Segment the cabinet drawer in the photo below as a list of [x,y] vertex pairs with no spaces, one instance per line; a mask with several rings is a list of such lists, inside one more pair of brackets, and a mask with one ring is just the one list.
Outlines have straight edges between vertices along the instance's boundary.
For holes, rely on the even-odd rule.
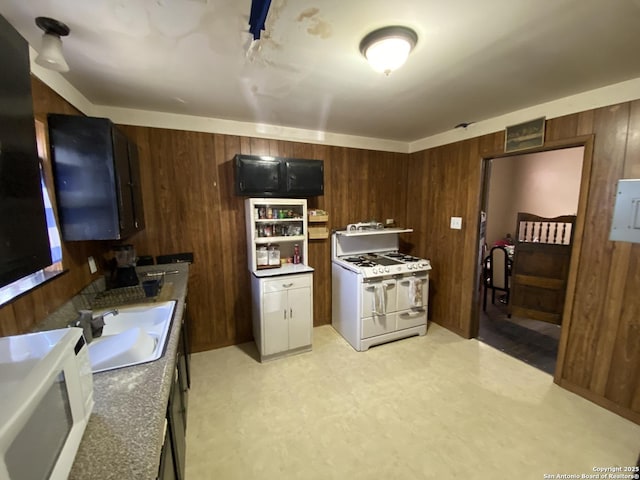
[[308,274],[303,275],[290,275],[282,276],[276,279],[264,281],[264,292],[267,293],[298,288],[310,287],[312,283],[312,275]]
[[417,326],[426,325],[427,321],[427,313],[425,308],[418,308],[398,313],[397,326],[398,330]]
[[363,339],[379,335],[392,332],[396,330],[396,324],[397,318],[395,313],[379,316],[375,315],[371,317],[362,319],[362,339]]

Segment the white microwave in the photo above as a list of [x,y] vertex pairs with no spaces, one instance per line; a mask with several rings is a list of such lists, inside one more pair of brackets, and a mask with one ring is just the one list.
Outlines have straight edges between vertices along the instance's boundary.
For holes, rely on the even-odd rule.
[[93,395],[93,382],[87,347],[81,328],[67,328],[30,334],[0,338],[0,395],[2,406],[0,410],[0,478],[13,480],[30,479],[67,479],[94,404]]

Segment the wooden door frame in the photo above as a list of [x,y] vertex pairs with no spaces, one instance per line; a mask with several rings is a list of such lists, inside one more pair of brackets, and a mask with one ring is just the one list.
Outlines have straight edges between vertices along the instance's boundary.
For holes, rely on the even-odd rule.
[[[574,304],[577,276],[582,247],[587,205],[589,194],[593,157],[593,149],[595,134],[581,136],[547,142],[544,146],[536,149],[511,153],[497,152],[481,155],[480,193],[481,192],[479,208],[477,213],[478,223],[475,233],[476,237],[475,245],[479,245],[480,238],[479,225],[481,212],[488,195],[488,183],[489,161],[494,159],[518,156],[564,149],[575,147],[584,147],[576,222],[562,319],[561,333],[554,377],[554,382],[559,384],[564,364],[566,348],[569,336],[571,320]],[[468,338],[477,338],[479,329],[480,308],[478,304],[480,296],[473,294],[473,304],[471,309],[472,317],[469,323]],[[480,266],[476,264],[476,279],[481,274]]]

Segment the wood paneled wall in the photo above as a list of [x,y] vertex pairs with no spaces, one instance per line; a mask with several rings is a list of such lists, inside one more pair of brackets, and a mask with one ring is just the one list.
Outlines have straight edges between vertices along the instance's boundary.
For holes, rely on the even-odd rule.
[[[407,175],[406,155],[373,151],[244,137],[122,125],[122,130],[137,143],[139,148],[146,223],[146,229],[130,239],[140,254],[154,255],[187,251],[195,252],[189,285],[189,303],[192,321],[191,333],[194,350],[200,351],[252,340],[251,324],[250,277],[247,265],[244,198],[235,195],[233,161],[235,153],[324,160],[325,171],[325,195],[308,200],[309,208],[320,208],[329,211],[329,228],[336,228],[360,220],[393,218],[401,224],[405,224],[406,189],[402,187]],[[330,239],[309,241],[309,263],[314,269],[314,322],[315,326],[331,323],[331,298]]]
[[[129,239],[140,253],[154,255],[185,251],[195,252],[189,287],[189,305],[192,321],[192,342],[196,352],[251,340],[250,286],[247,265],[243,198],[234,195],[232,158],[236,153],[319,159],[325,161],[325,195],[309,200],[309,207],[326,209],[330,214],[329,228],[337,228],[358,220],[394,218],[398,224],[414,227],[414,233],[402,237],[405,249],[432,260],[430,319],[468,338],[472,334],[478,309],[477,270],[479,212],[484,158],[499,156],[504,142],[503,131],[409,155],[234,136],[128,126],[120,126],[139,146],[147,229]],[[617,178],[640,178],[640,100],[547,121],[546,145],[580,136],[594,135],[591,180],[582,193],[584,232],[575,270],[575,292],[564,323],[556,382],[640,424],[640,280],[640,245],[607,241]],[[109,242],[72,242],[63,244],[64,263],[69,273],[0,309],[0,336],[25,332],[97,277],[89,274],[85,259],[92,254],[100,263],[110,248]],[[314,325],[328,324],[331,320],[330,240],[313,240],[309,246],[309,264],[314,267]],[[35,114],[41,119],[49,112],[79,114],[74,108],[38,80],[33,80]],[[463,217],[463,230],[449,229],[450,216]]]
[[[83,288],[96,278],[99,274],[91,275],[87,263],[88,256],[93,256],[99,264],[110,247],[102,242],[63,242],[63,265],[67,273],[0,308],[0,336],[14,335],[30,331],[34,325],[45,318],[76,294]],[[59,113],[79,115],[80,112],[54,92],[37,78],[32,77],[32,91],[35,117],[46,124],[46,113]],[[43,162],[46,168],[49,159],[44,157]]]
[[[583,232],[579,257],[574,263],[575,289],[572,300],[566,308],[556,378],[557,383],[640,424],[640,295],[640,245],[608,241],[614,202],[616,182],[619,178],[640,178],[640,100],[558,118],[547,121],[545,140],[547,146],[569,142],[574,138],[592,135],[594,152],[590,158],[590,183],[582,186],[579,218],[582,212]],[[500,156],[504,140],[503,131],[493,134],[415,153],[410,155],[407,223],[418,229],[416,253],[432,258],[431,319],[465,337],[472,336],[478,307],[477,273],[478,233],[483,159]],[[449,223],[450,216],[462,216],[463,230],[450,230]]]

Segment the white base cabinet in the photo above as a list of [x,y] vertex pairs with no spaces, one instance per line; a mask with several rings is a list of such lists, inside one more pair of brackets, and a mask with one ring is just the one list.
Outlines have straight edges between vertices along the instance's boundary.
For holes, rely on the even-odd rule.
[[294,353],[311,350],[312,339],[313,311],[312,291],[313,285],[311,273],[298,274],[263,278],[252,275],[253,327],[254,338],[262,361]]

